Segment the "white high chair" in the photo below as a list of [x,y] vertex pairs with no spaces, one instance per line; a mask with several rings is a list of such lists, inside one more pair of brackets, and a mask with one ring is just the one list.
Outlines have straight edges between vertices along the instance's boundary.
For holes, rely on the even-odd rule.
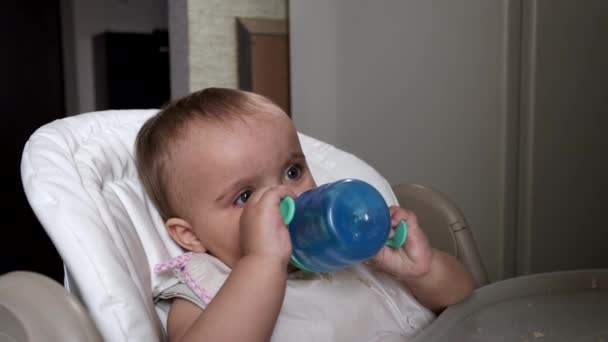
[[[23,184],[29,203],[63,259],[66,270],[65,287],[82,302],[105,341],[160,341],[165,339],[164,325],[168,308],[153,303],[153,291],[162,287],[166,279],[152,272],[153,266],[183,252],[166,234],[160,217],[139,183],[133,157],[134,140],[139,128],[157,110],[122,110],[87,113],[54,121],[40,128],[31,136],[24,149],[21,170]],[[471,234],[461,213],[451,201],[436,191],[416,185],[399,185],[393,190],[386,180],[367,164],[353,155],[300,133],[303,149],[316,182],[320,184],[348,177],[361,179],[375,186],[382,194],[389,205],[398,203],[395,191],[403,206],[417,211],[423,229],[427,230],[432,243],[459,257],[474,275],[478,286],[485,284],[487,279]]]

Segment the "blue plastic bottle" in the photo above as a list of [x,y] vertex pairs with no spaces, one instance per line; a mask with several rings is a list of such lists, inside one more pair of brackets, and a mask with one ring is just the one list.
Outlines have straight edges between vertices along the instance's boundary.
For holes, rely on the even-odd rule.
[[352,179],[345,179],[335,182],[326,184],[303,193],[294,200],[289,197],[284,198],[281,203],[281,211],[285,222],[288,226],[292,244],[292,263],[299,268],[311,272],[332,272],[371,258],[386,244],[395,247],[401,247],[405,241],[407,228],[403,220],[398,226],[393,237],[388,239],[391,229],[389,208],[381,194],[371,185],[363,181]]

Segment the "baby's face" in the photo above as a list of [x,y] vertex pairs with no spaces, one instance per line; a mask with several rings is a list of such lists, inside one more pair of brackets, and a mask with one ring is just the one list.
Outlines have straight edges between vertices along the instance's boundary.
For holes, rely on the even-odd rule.
[[316,186],[309,170],[295,129],[290,119],[284,114],[263,114],[245,116],[243,120],[233,119],[223,123],[209,122],[194,123],[187,133],[186,139],[177,144],[172,173],[173,184],[182,188],[184,196],[178,196],[186,201],[176,204],[182,206],[183,219],[187,221],[207,252],[217,257],[232,268],[241,256],[239,237],[239,220],[245,204],[252,193],[263,188],[279,185],[289,186],[297,195]]

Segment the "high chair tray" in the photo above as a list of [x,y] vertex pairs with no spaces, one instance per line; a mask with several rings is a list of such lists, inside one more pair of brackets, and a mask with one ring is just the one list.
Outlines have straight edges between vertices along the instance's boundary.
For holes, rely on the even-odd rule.
[[448,308],[428,327],[419,334],[413,341],[530,341],[608,341],[608,269],[598,269],[544,273],[518,277],[497,282],[477,289],[468,300]]

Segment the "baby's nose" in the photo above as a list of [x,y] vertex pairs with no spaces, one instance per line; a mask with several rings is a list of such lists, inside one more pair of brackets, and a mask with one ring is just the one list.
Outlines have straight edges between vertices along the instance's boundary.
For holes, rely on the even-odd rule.
[[308,185],[293,187],[292,190],[298,197],[302,194],[306,192],[315,188],[316,187],[313,183],[312,185]]

